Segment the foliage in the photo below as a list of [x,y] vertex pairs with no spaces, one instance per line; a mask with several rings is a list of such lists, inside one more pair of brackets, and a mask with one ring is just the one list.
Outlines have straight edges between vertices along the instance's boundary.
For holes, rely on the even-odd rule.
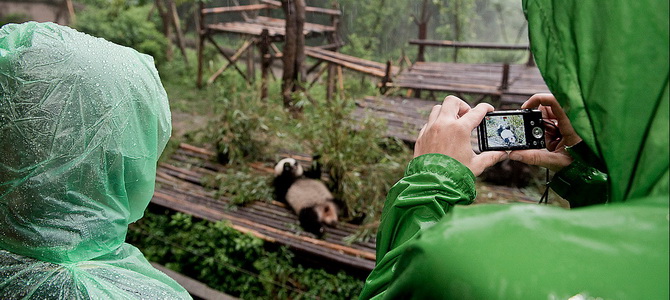
[[268,125],[270,121],[272,111],[282,110],[266,101],[262,101],[255,92],[232,92],[212,101],[220,117],[212,123],[212,137],[216,142],[217,151],[220,155],[220,161],[236,163],[246,161],[262,160],[268,153],[274,152],[269,140],[269,135],[275,134]]
[[266,249],[263,241],[250,235],[243,234],[232,228],[225,222],[196,221],[190,216],[178,213],[171,216],[165,213],[157,213],[146,212],[145,217],[130,226],[127,241],[141,249],[147,259],[164,265],[169,268],[201,281],[211,287],[244,299],[293,299],[297,298],[350,299],[356,297],[360,292],[363,284],[362,280],[348,276],[343,272],[331,274],[321,269],[306,268],[294,262],[293,254],[282,247],[277,252]]
[[122,1],[114,1],[112,5],[101,8],[90,6],[85,10],[78,14],[77,22],[74,26],[79,30],[97,37],[104,38],[115,43],[133,48],[140,52],[153,56],[156,63],[159,65],[166,61],[165,51],[168,46],[168,41],[165,37],[158,29],[159,27],[157,22],[148,22],[147,17],[149,14],[150,6],[136,6],[128,5]]
[[208,185],[218,188],[218,195],[230,196],[230,203],[234,205],[242,205],[254,201],[267,201],[273,198],[272,179],[270,175],[257,172],[252,172],[247,168],[242,168],[238,169],[232,168],[223,173],[218,174],[208,180]]
[[11,13],[4,15],[0,15],[0,27],[1,27],[6,24],[13,23],[20,24],[31,20],[31,19],[28,15],[20,13]]
[[301,135],[309,144],[311,149],[322,156],[322,161],[334,183],[334,194],[347,205],[348,215],[352,217],[366,216],[374,218],[380,212],[387,192],[392,184],[399,179],[403,172],[404,162],[409,160],[408,156],[409,152],[402,142],[383,138],[387,127],[382,120],[366,117],[360,121],[354,121],[350,116],[354,106],[351,101],[337,98],[333,101],[308,107],[305,111],[304,119],[298,127]]

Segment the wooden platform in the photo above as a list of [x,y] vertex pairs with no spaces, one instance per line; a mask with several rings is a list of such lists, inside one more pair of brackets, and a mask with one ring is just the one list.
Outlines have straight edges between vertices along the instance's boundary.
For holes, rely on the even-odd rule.
[[[303,255],[312,256],[319,261],[366,273],[373,269],[375,262],[375,239],[349,244],[344,241],[345,237],[356,234],[360,229],[356,226],[344,223],[338,224],[337,228],[327,227],[324,239],[318,239],[313,235],[302,230],[294,213],[280,203],[267,199],[242,207],[232,207],[228,198],[215,198],[215,191],[203,187],[203,177],[225,172],[225,166],[212,162],[215,154],[204,149],[182,144],[169,160],[159,165],[157,172],[157,185],[152,202],[165,207],[211,221],[228,220],[236,230],[251,234],[268,242],[284,245]],[[271,167],[256,163],[253,166],[260,174],[272,171]]]
[[[270,37],[274,37],[278,39],[283,39],[285,35],[285,21],[286,20],[261,16],[257,16],[256,18],[247,20],[246,22],[225,22],[206,25],[207,29],[218,32],[238,33],[239,34],[255,36],[260,36],[263,30],[267,28]],[[305,23],[304,25],[303,34],[308,38],[310,37],[323,35],[327,33],[331,33],[336,31],[336,27],[312,23]]]
[[362,119],[367,115],[386,120],[387,124],[387,129],[386,136],[391,137],[396,137],[408,142],[414,143],[421,128],[427,121],[431,110],[434,105],[441,104],[441,101],[437,101],[413,98],[395,97],[376,97],[370,96],[356,101],[357,108],[352,114],[353,119]]
[[536,66],[518,65],[509,65],[507,79],[505,75],[505,64],[477,64],[430,62],[417,62],[408,69],[400,73],[392,82],[386,83],[387,88],[396,88],[456,93],[474,94],[498,97],[505,103],[521,103],[536,93],[545,93],[549,92]]

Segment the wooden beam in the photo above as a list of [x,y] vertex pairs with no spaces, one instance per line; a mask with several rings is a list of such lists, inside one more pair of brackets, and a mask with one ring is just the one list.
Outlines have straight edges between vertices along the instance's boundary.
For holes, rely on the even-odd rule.
[[462,48],[489,49],[508,50],[529,50],[529,45],[511,45],[488,43],[464,42],[451,41],[447,40],[429,40],[413,39],[408,42],[412,45],[445,47]]
[[254,4],[250,5],[235,6],[223,7],[216,7],[203,9],[201,10],[202,14],[211,14],[222,13],[241,12],[258,10],[267,9],[272,7],[266,4]]
[[[306,12],[315,13],[325,14],[327,15],[340,16],[341,14],[340,10],[322,8],[318,7],[314,7],[306,6],[305,9]],[[277,8],[281,8],[281,3],[280,1],[270,0],[261,0],[261,2],[274,7]]]
[[[212,35],[207,35],[206,37],[228,61],[231,61],[231,57],[227,55],[222,47],[217,44],[211,36]],[[238,68],[236,64],[232,64],[233,66],[238,72],[245,80],[246,81],[250,83],[250,81],[241,69]]]
[[232,56],[230,61],[229,61],[218,70],[207,80],[207,84],[212,84],[217,77],[221,74],[232,64],[236,63],[236,62],[239,58],[249,47],[249,46],[253,45],[254,41],[253,39],[250,39],[246,41],[245,42],[239,50]]

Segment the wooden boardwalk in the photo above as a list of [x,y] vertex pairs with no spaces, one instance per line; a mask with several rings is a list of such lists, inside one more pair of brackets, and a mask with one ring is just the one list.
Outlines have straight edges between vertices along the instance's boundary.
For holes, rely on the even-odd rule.
[[390,82],[386,83],[387,88],[398,88],[416,90],[423,90],[454,93],[460,93],[499,97],[502,103],[521,103],[536,93],[548,93],[549,91],[545,84],[537,67],[518,64],[505,66],[504,64],[476,64],[433,62],[417,62],[408,69],[402,72]]
[[398,97],[377,97],[369,96],[356,101],[357,108],[352,114],[352,118],[357,119],[361,119],[368,115],[377,118],[386,120],[387,124],[387,129],[386,136],[391,137],[396,137],[411,143],[415,142],[420,129],[427,121],[431,110],[434,105],[441,104],[441,101],[437,101],[414,98]]
[[[152,199],[153,203],[200,218],[212,221],[228,220],[233,228],[239,231],[253,235],[268,242],[285,245],[304,256],[309,256],[323,264],[357,271],[366,274],[375,266],[375,239],[349,244],[344,241],[346,237],[354,235],[359,231],[359,227],[342,222],[338,224],[337,228],[327,227],[324,239],[318,239],[313,235],[302,230],[294,213],[282,204],[268,199],[261,199],[249,205],[233,208],[226,197],[215,197],[215,191],[203,187],[203,181],[206,176],[212,176],[225,171],[226,167],[213,162],[215,154],[207,150],[188,145],[182,144],[169,160],[159,165],[157,172],[157,187]],[[254,169],[260,174],[271,172],[271,167],[260,164],[253,164]]]

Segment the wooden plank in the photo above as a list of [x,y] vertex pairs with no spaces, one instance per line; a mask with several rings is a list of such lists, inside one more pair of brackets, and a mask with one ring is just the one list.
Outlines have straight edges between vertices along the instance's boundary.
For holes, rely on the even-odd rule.
[[152,266],[165,274],[174,280],[187,290],[191,295],[202,299],[223,300],[234,300],[239,298],[236,298],[209,287],[203,283],[172,270],[165,267],[155,262],[151,262]]
[[242,218],[236,217],[228,213],[209,207],[198,204],[192,201],[174,197],[157,190],[152,198],[152,202],[160,205],[212,221],[218,221],[224,219],[230,221],[235,229],[240,231],[247,232],[269,242],[280,242],[290,247],[332,260],[349,266],[371,270],[374,266],[374,253],[359,250],[303,236],[298,236],[292,233],[284,232],[262,224],[257,224]]
[[206,8],[201,10],[201,13],[205,15],[210,14],[224,13],[239,12],[253,11],[274,8],[267,4],[252,4],[250,5],[230,6],[224,7],[220,7]]
[[[332,26],[313,23],[305,22],[303,34],[308,35],[315,33],[321,33],[332,32],[336,31],[336,28]],[[285,28],[285,20],[283,19],[274,18],[262,16],[259,16],[249,21],[251,22],[268,26],[275,27],[280,27]]]
[[[316,7],[306,6],[305,9],[306,12],[317,13],[329,15],[334,16],[339,16],[342,14],[339,10]],[[281,3],[280,1],[268,0],[262,0],[263,3],[274,6],[276,8],[281,8]]]
[[469,42],[461,42],[446,40],[432,40],[414,39],[409,40],[409,44],[413,45],[432,46],[443,47],[464,48],[487,49],[510,50],[529,50],[529,45],[510,45],[489,43]]
[[[284,244],[294,249],[315,255],[334,262],[359,269],[369,271],[374,267],[375,241],[357,242],[348,245],[343,242],[344,237],[354,234],[359,228],[343,222],[334,228],[328,226],[323,240],[314,238],[308,233],[294,230],[299,226],[296,215],[283,205],[273,201],[273,203],[257,202],[231,210],[229,206],[229,200],[225,197],[218,200],[212,199],[213,193],[201,186],[202,177],[213,172],[211,170],[198,167],[182,168],[168,162],[159,165],[157,172],[157,180],[159,184],[151,202],[201,218],[213,221],[224,219],[230,221],[234,229],[251,234],[266,241]],[[203,160],[203,153],[214,154],[206,149],[184,144],[178,149],[180,160],[187,160],[189,165],[194,161]],[[272,172],[268,168],[258,165],[260,172]],[[298,156],[306,160],[311,160],[310,156]],[[202,165],[202,163],[196,163],[192,165]]]
[[327,61],[347,68],[353,70],[373,76],[378,77],[384,77],[385,71],[378,69],[373,68],[364,66],[327,56],[318,53],[313,51],[306,50],[305,53],[307,55],[314,58]]

